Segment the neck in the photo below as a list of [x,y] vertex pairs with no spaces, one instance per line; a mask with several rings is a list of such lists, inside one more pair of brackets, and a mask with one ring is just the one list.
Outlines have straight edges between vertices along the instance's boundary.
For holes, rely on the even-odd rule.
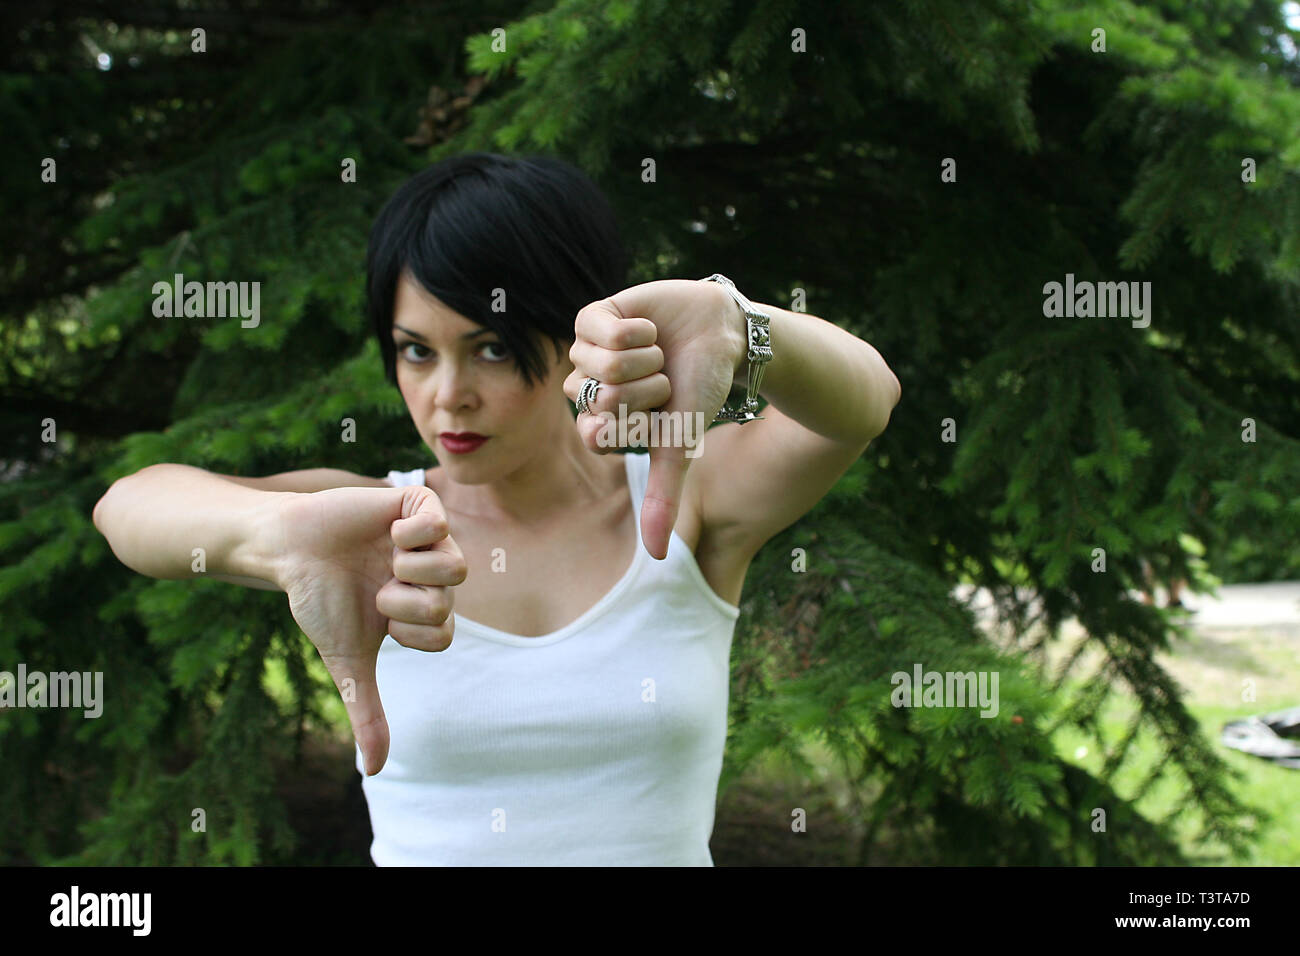
[[539,526],[597,502],[610,493],[609,476],[611,469],[604,456],[596,455],[584,446],[567,408],[562,407],[563,421],[557,417],[534,446],[536,451],[499,479],[488,483],[467,485],[450,482],[450,503],[441,495],[447,508],[479,521]]

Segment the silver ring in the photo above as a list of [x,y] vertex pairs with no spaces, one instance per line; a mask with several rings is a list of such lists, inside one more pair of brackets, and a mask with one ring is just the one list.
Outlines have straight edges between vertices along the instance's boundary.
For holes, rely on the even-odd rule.
[[594,415],[588,403],[595,400],[596,394],[602,383],[592,377],[588,377],[582,382],[575,405],[576,404],[579,414],[586,412]]

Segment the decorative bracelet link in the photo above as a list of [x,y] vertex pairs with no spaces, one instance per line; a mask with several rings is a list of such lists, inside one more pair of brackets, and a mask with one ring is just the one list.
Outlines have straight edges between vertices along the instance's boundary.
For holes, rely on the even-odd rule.
[[728,421],[743,424],[749,421],[761,420],[762,416],[756,415],[760,385],[767,363],[771,362],[773,356],[770,333],[770,315],[759,310],[740,292],[732,281],[724,275],[716,273],[700,281],[714,281],[723,286],[737,303],[745,316],[748,348],[747,353],[748,360],[746,398],[738,408],[732,408],[724,405],[713,421]]

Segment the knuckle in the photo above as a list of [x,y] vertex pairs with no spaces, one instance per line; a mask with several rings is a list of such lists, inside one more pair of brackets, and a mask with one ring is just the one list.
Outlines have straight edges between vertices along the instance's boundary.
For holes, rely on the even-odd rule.
[[433,650],[438,651],[444,650],[451,645],[453,638],[453,629],[449,627],[438,632],[432,637],[430,642]]
[[450,605],[441,589],[426,590],[426,607],[425,611],[428,622],[435,625],[443,623],[450,612]]

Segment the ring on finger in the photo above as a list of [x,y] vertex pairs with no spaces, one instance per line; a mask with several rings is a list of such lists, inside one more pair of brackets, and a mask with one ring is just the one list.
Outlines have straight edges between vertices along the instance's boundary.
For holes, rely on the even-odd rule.
[[596,379],[590,376],[585,378],[579,390],[576,403],[579,414],[585,412],[593,414],[589,403],[594,401],[597,393],[602,384]]

